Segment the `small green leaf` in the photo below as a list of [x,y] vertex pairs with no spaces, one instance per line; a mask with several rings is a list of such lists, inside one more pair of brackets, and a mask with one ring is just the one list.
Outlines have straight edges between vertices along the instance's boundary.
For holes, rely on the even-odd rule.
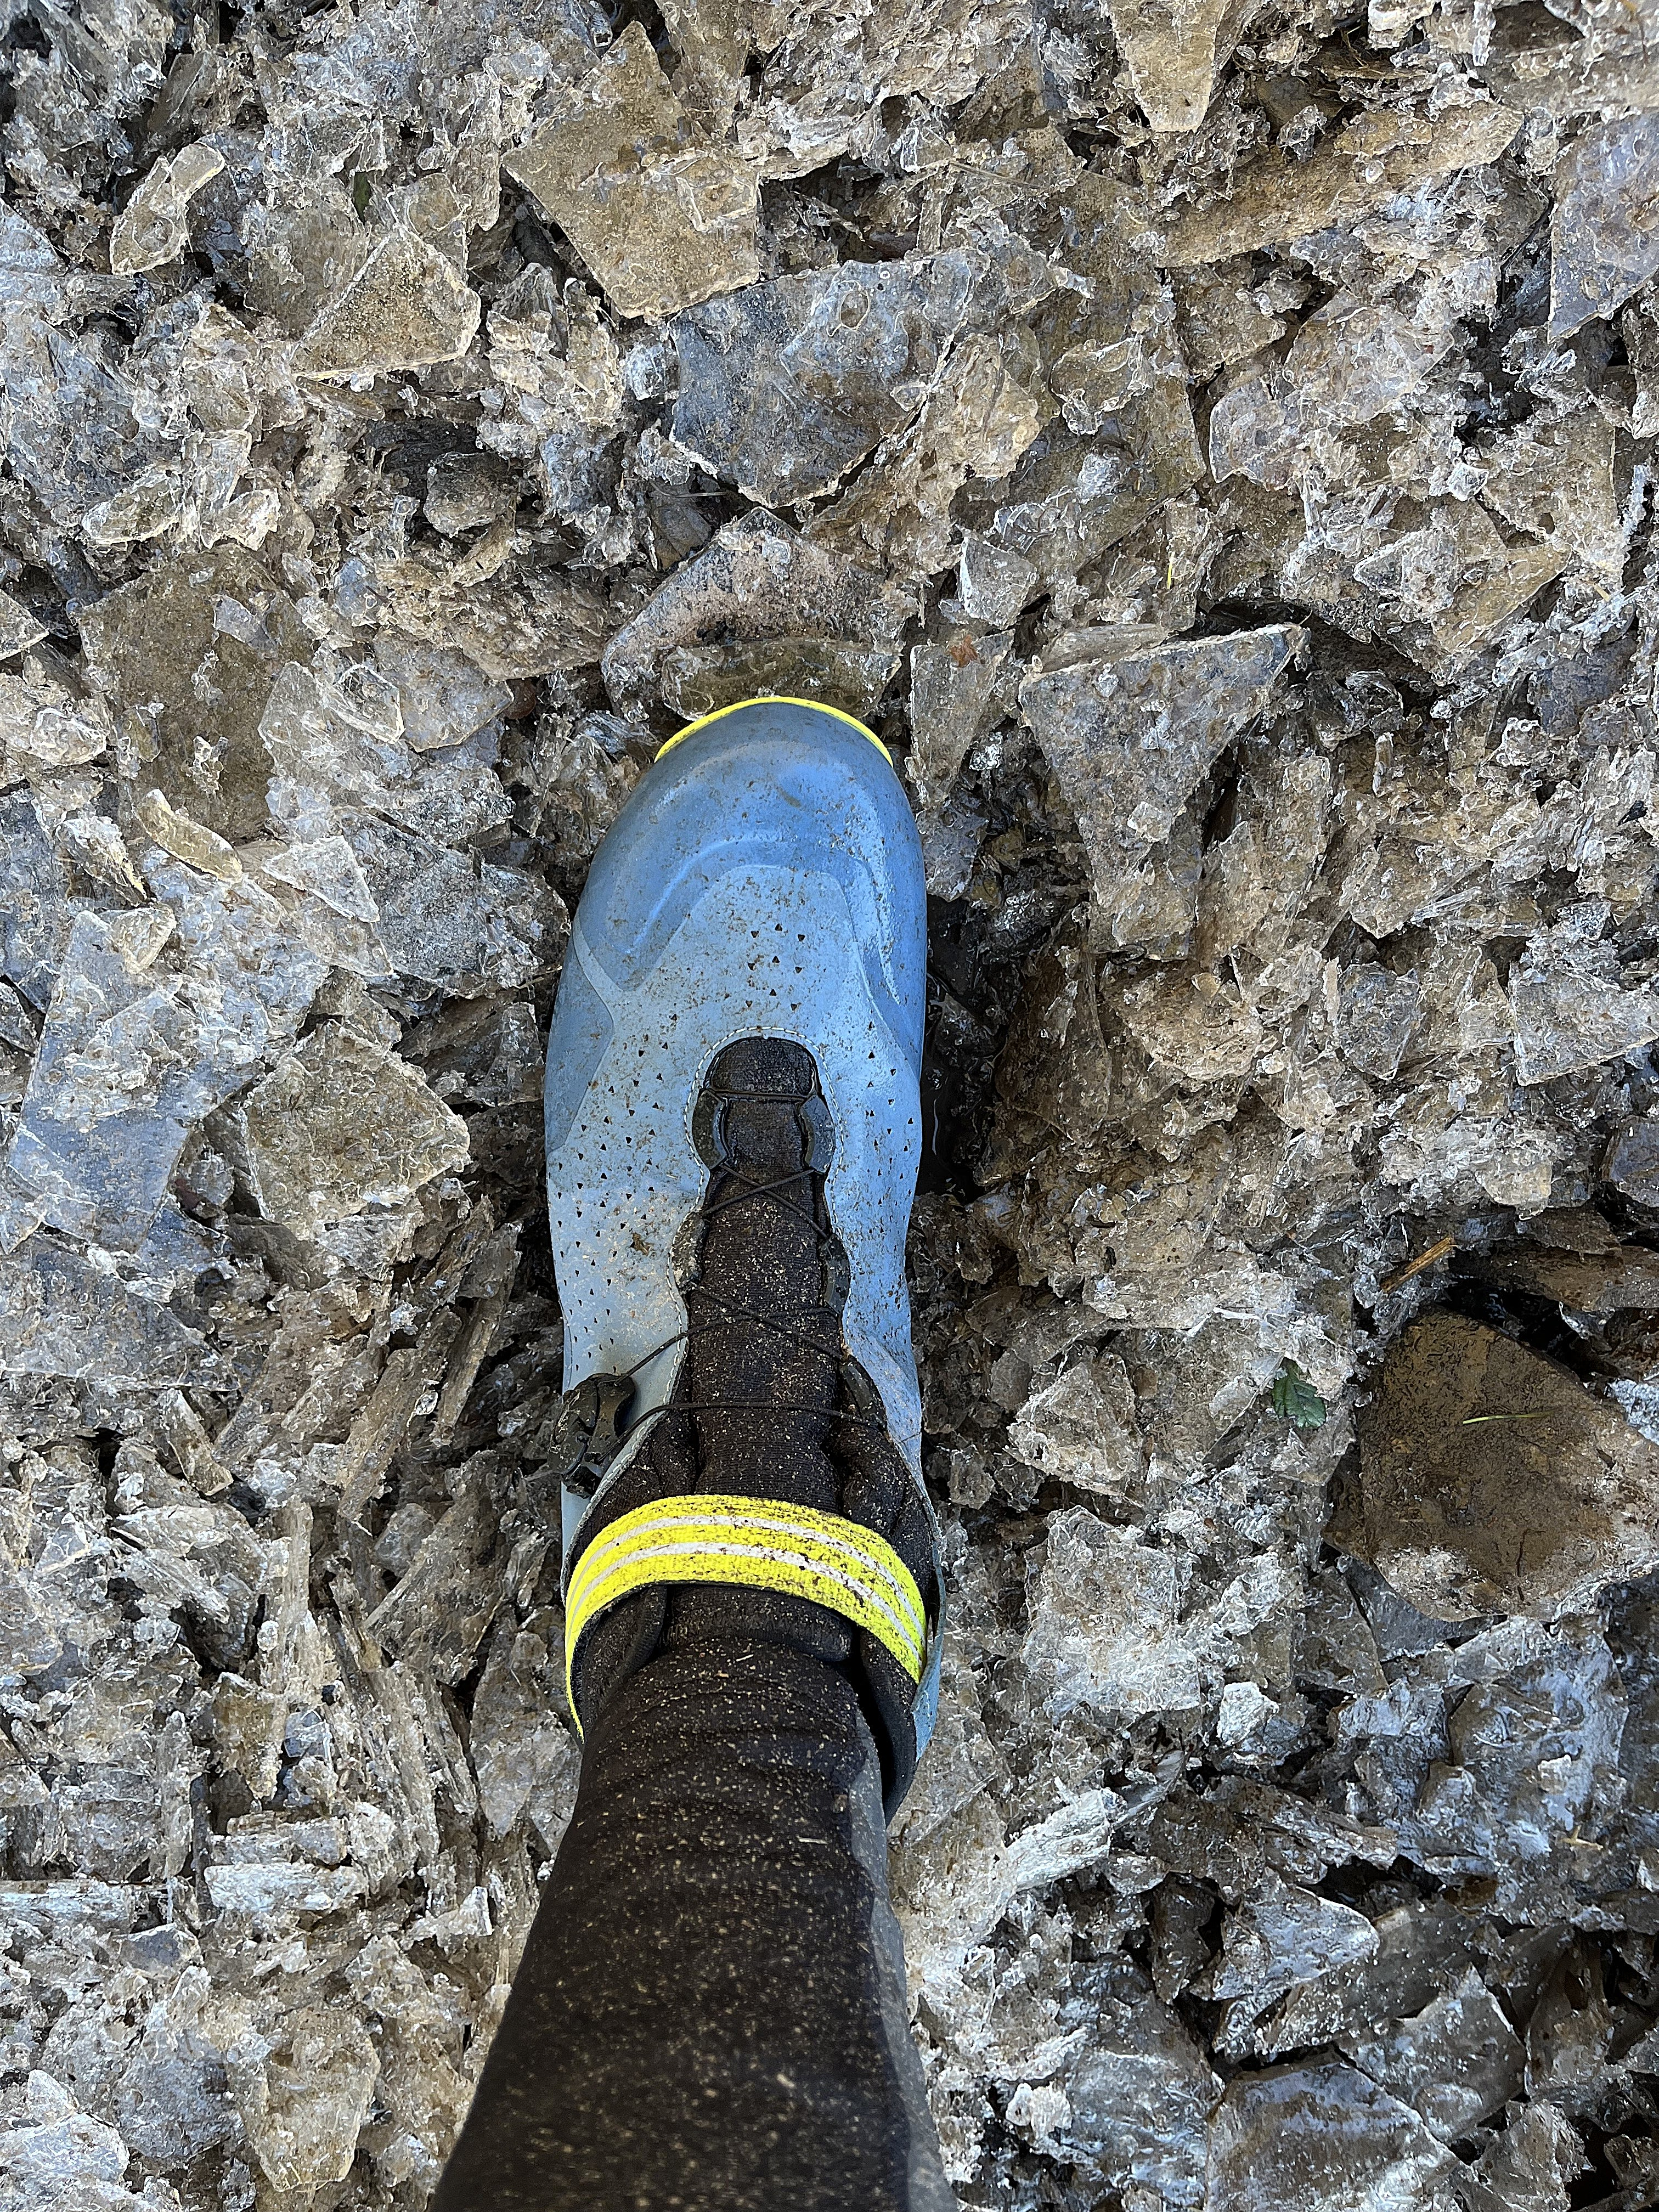
[[367,218],[372,190],[372,179],[367,173],[360,172],[356,173],[352,180],[351,195],[354,209],[360,220]]
[[1287,1358],[1273,1384],[1272,1407],[1276,1415],[1289,1420],[1297,1431],[1314,1431],[1322,1426],[1327,1417],[1326,1404],[1297,1363]]

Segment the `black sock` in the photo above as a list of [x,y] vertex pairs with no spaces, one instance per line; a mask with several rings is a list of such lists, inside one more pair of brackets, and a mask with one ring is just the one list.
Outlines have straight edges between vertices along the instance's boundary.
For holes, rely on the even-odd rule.
[[887,1901],[880,1784],[873,1742],[850,1683],[823,1662],[769,1642],[711,1639],[664,1651],[617,1687],[588,1733],[580,1793],[467,2123],[432,2205],[434,2212],[950,2212],[919,2063],[908,2034],[900,1936]]

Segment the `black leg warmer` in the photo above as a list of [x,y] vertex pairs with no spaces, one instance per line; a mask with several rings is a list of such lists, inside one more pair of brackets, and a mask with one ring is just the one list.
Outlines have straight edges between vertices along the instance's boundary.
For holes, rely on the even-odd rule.
[[468,2120],[431,2212],[952,2212],[906,2016],[900,1934],[887,1901],[879,1774],[872,1739],[848,1680],[821,1661],[773,1643],[718,1638],[666,1649],[617,1688],[588,1734],[580,1793]]

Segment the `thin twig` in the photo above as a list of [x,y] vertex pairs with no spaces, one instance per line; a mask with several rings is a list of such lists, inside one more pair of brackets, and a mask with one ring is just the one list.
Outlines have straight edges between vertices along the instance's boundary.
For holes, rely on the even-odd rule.
[[1553,1414],[1571,1410],[1567,1407],[1553,1407],[1515,1413],[1500,1413],[1466,1417],[1461,1425],[1473,1425],[1499,1422],[1517,1422],[1547,1417]]
[[1378,1286],[1380,1292],[1386,1294],[1394,1292],[1438,1260],[1449,1255],[1455,1248],[1455,1235],[1449,1233],[1432,1243],[1411,1261],[1381,1281]]

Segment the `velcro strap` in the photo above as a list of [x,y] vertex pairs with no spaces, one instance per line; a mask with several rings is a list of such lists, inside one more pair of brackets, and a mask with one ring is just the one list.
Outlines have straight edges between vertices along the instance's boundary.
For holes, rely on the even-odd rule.
[[872,1632],[896,1659],[913,1681],[920,1681],[926,1655],[927,1619],[917,1583],[891,1546],[878,1533],[840,1516],[775,1500],[713,1494],[674,1496],[641,1505],[605,1528],[583,1551],[572,1572],[566,1596],[567,1693],[580,1733],[572,1681],[574,1655],[584,1630],[611,1605],[646,1587],[666,1583],[736,1585],[811,1599]]

